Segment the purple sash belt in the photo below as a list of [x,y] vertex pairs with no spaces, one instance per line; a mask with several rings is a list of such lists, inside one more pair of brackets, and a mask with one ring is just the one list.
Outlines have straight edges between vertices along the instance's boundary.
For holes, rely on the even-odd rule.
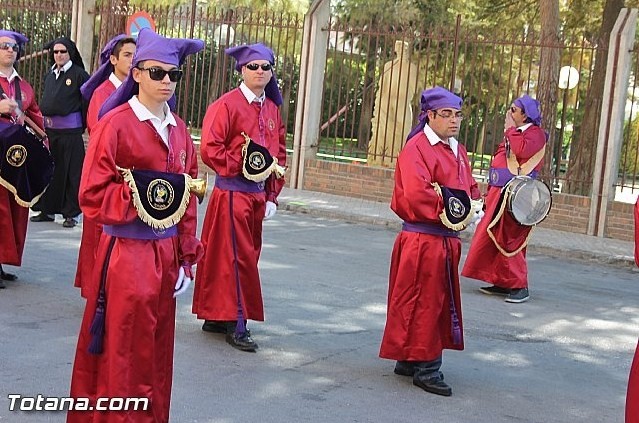
[[119,225],[103,225],[103,231],[109,235],[114,237],[147,240],[151,240],[169,238],[178,235],[177,225],[175,225],[163,230],[153,228],[147,225],[138,218],[136,218],[133,222]]
[[216,175],[215,180],[215,187],[223,190],[244,192],[251,193],[256,193],[264,191],[264,182],[256,182],[250,181],[243,177],[239,175],[234,177],[227,177]]
[[[508,168],[498,168],[490,167],[489,172],[489,179],[488,184],[492,186],[498,187],[502,187],[507,184],[510,180],[516,176],[511,173]],[[534,179],[538,179],[537,178],[539,171],[533,170],[528,176]]]
[[402,222],[402,230],[409,232],[413,232],[447,237],[459,237],[459,231],[454,231],[448,228],[435,224],[419,222]]
[[65,116],[44,116],[44,120],[45,128],[50,129],[70,129],[81,128],[83,127],[82,116],[81,112],[75,112]]

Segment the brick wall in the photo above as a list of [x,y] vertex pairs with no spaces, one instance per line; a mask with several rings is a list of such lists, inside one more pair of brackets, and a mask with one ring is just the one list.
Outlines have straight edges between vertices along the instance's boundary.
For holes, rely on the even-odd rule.
[[[331,162],[313,159],[306,161],[306,166],[304,182],[304,189],[308,190],[389,203],[391,198],[394,180],[394,171],[390,169],[367,167],[366,165]],[[587,233],[590,203],[590,198],[566,194],[553,193],[553,205],[550,214],[539,226],[551,229],[583,234]],[[608,217],[607,237],[625,240],[632,240],[634,235],[633,205],[624,203],[614,202],[609,206]],[[485,193],[485,184],[480,184],[481,190]]]

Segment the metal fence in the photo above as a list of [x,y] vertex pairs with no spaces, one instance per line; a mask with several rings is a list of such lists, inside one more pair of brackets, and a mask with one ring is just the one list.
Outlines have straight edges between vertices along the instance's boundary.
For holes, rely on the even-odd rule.
[[0,10],[0,28],[21,32],[29,38],[25,51],[16,67],[18,71],[33,87],[38,96],[41,91],[43,77],[49,69],[50,61],[47,53],[42,51],[44,44],[60,36],[70,34],[72,21],[72,6],[73,0],[3,0]]
[[301,49],[301,35],[303,27],[303,16],[283,13],[255,13],[248,10],[224,10],[209,6],[163,6],[139,4],[134,6],[112,1],[101,3],[96,12],[96,38],[94,51],[99,52],[101,48],[112,36],[125,31],[126,19],[137,11],[143,10],[149,13],[156,23],[156,32],[169,37],[202,38],[206,44],[205,50],[190,57],[185,66],[185,75],[176,90],[179,114],[195,130],[200,128],[207,106],[225,92],[239,85],[239,73],[234,71],[234,61],[224,54],[224,49],[234,45],[261,42],[271,47],[276,53],[275,71],[279,81],[283,99],[282,114],[288,130],[294,128],[295,106]]
[[[504,114],[513,99],[526,92],[534,96],[539,82],[539,61],[541,50],[538,34],[526,33],[514,35],[482,34],[466,30],[460,20],[438,28],[385,28],[374,22],[355,23],[332,18],[327,26],[328,38],[324,85],[322,115],[319,146],[319,158],[361,162],[373,166],[392,167],[410,129],[416,123],[419,112],[419,92],[436,84],[446,87],[465,98],[460,138],[467,146],[475,173],[480,178],[485,176],[490,158],[502,136]],[[208,6],[185,6],[129,5],[127,1],[107,0],[97,2],[95,14],[94,55],[87,63],[88,70],[95,68],[99,51],[109,38],[125,31],[126,21],[135,11],[144,10],[154,17],[157,32],[166,36],[202,38],[206,43],[205,50],[191,57],[185,65],[185,76],[177,88],[178,112],[196,133],[200,127],[208,104],[239,83],[239,74],[233,70],[233,62],[224,53],[224,48],[243,43],[262,42],[274,48],[277,57],[276,70],[284,100],[282,113],[289,132],[293,131],[300,69],[303,16],[290,14],[254,13],[248,10],[223,10]],[[580,131],[597,48],[593,41],[584,39],[568,39],[544,48],[558,50],[561,60],[554,111],[544,110],[544,115],[555,117],[544,122],[544,127],[555,138],[554,150],[546,155],[551,164],[543,177],[559,191],[566,182],[566,168],[574,141],[586,135]],[[42,49],[43,44],[58,36],[71,34],[72,0],[4,0],[0,15],[0,27],[18,30],[32,39],[17,69],[40,93],[42,77],[47,71],[49,59]],[[632,192],[637,185],[639,146],[639,124],[637,120],[639,88],[635,76],[639,71],[639,49],[634,49],[626,120],[617,187]]]
[[459,18],[456,25],[438,28],[381,28],[374,23],[356,24],[333,19],[325,30],[329,32],[323,103],[323,123],[321,127],[319,151],[325,157],[366,162],[370,165],[393,166],[410,128],[416,123],[420,109],[419,98],[422,90],[435,85],[445,86],[465,98],[463,109],[464,117],[459,138],[466,144],[475,173],[480,177],[486,174],[490,158],[502,138],[505,113],[513,100],[525,92],[535,97],[540,75],[539,61],[542,47],[560,52],[562,70],[558,76],[556,109],[544,114],[557,117],[554,122],[547,119],[544,123],[546,131],[554,130],[556,148],[546,156],[551,162],[548,174],[542,176],[560,190],[565,181],[565,173],[572,140],[578,136],[583,113],[583,106],[592,75],[596,46],[586,39],[564,40],[556,45],[540,45],[538,34],[530,33],[513,36],[488,35],[464,30]]

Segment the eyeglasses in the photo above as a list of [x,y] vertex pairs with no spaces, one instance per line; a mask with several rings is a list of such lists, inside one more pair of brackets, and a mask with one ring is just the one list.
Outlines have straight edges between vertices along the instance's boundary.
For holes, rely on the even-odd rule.
[[450,119],[452,118],[461,120],[465,117],[461,111],[456,112],[448,111],[447,110],[442,112],[441,113],[435,110],[433,112],[437,115],[441,117],[446,119]]
[[264,71],[268,71],[272,69],[272,65],[270,63],[262,64],[251,63],[246,65],[246,68],[252,71],[257,71],[259,67],[260,68]]
[[0,45],[0,50],[8,50],[10,47],[13,51],[17,51],[19,46],[17,43],[5,42],[1,42]]
[[154,67],[146,68],[138,67],[138,69],[144,71],[148,71],[150,79],[156,81],[163,81],[165,77],[168,73],[169,79],[172,82],[179,82],[183,74],[183,71],[179,69],[173,69],[168,71],[158,67]]
[[69,51],[67,50],[53,50],[53,53],[56,54],[65,54]]

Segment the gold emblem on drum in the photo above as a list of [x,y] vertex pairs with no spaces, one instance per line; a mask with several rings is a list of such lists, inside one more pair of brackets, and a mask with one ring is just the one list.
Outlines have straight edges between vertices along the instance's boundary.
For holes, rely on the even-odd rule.
[[460,219],[466,216],[466,208],[463,204],[458,198],[454,197],[450,197],[449,202],[449,210],[452,216],[457,219]]
[[67,78],[65,82],[67,86],[71,86],[72,82],[73,81],[69,78]]
[[21,167],[25,162],[27,158],[27,151],[25,147],[21,145],[13,145],[7,150],[6,157],[7,162],[11,165],[15,167]]
[[251,154],[250,154],[248,159],[248,163],[251,168],[255,170],[261,170],[265,167],[265,163],[266,163],[264,155],[259,152],[255,152]]
[[156,210],[161,211],[170,207],[174,199],[174,190],[172,186],[168,181],[161,179],[154,179],[149,185],[147,191],[147,199],[151,207]]

